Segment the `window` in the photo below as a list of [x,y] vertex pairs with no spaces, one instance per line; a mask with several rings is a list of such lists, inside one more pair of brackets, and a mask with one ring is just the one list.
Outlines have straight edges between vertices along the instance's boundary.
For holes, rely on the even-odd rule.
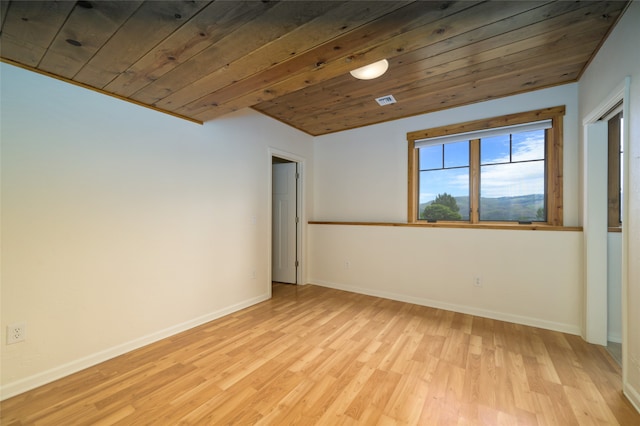
[[427,146],[418,149],[419,153],[419,204],[418,217],[427,221],[448,220],[469,220],[469,141],[456,142]]
[[503,221],[546,222],[545,203],[545,128],[531,131],[522,131],[514,130],[503,135],[480,139],[480,178],[479,221]]
[[608,226],[612,231],[619,230],[622,224],[622,196],[623,198],[622,172],[624,144],[622,136],[622,125],[623,121],[622,110],[622,103],[614,107],[614,112],[607,114],[608,130]]
[[410,223],[427,222],[481,223],[504,222],[562,226],[562,119],[565,107],[556,107],[408,133],[409,151],[409,206],[408,219]]

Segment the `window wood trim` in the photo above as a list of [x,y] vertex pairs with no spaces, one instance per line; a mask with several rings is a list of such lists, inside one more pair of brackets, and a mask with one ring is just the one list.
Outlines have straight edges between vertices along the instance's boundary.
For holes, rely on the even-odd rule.
[[[563,227],[563,117],[565,113],[565,105],[519,113],[422,130],[407,133],[408,153],[408,224],[423,224],[427,222],[418,219],[418,193],[419,171],[417,150],[415,146],[416,141],[434,137],[452,135],[493,128],[528,123],[548,119],[552,119],[552,128],[545,131],[547,140],[545,158],[546,201],[547,221],[541,224],[557,227]],[[469,222],[461,221],[450,222],[458,226],[480,225],[478,210],[479,200],[479,167],[471,167],[472,162],[480,159],[479,144],[472,141],[470,147],[470,218]]]
[[[469,187],[470,189],[469,205],[470,209],[469,216],[469,222],[472,224],[480,223],[479,218],[479,210],[480,202],[479,198],[480,186],[480,171],[479,167],[470,167],[469,173],[470,183]],[[480,164],[480,148],[479,139],[470,140],[469,164]]]
[[411,132],[407,133],[407,140],[415,141],[434,137],[464,133],[498,127],[502,127],[549,119],[553,119],[559,116],[562,117],[565,113],[565,106],[560,106],[556,107],[548,108],[538,110],[472,121]]
[[472,224],[465,222],[443,222],[431,223],[423,221],[419,223],[376,222],[332,221],[308,221],[308,225],[353,226],[384,227],[431,228],[467,228],[497,230],[514,230],[545,231],[561,231],[582,232],[584,227],[578,226],[551,226],[544,223],[539,223],[527,225],[522,225],[512,222],[485,222],[477,224]]
[[417,223],[417,201],[418,182],[417,178],[418,172],[418,156],[416,155],[415,140],[409,140],[408,143],[409,147],[408,164],[408,220],[407,218],[408,223]]
[[546,183],[547,197],[547,224],[554,226],[563,226],[563,127],[563,122],[564,108],[562,115],[554,116],[552,128],[547,130],[547,135],[546,160],[545,165],[546,169],[545,173],[547,181]]
[[620,149],[620,143],[621,131],[620,120],[622,111],[608,120],[608,212],[608,228],[617,228],[621,227],[620,216]]

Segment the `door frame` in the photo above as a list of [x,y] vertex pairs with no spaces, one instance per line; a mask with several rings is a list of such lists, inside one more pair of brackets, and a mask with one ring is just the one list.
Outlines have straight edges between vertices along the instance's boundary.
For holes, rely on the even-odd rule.
[[296,272],[296,285],[303,285],[306,272],[305,252],[304,247],[306,247],[306,226],[302,226],[306,221],[305,195],[304,186],[305,188],[306,159],[295,154],[275,148],[269,146],[268,153],[269,176],[268,183],[268,223],[269,225],[268,236],[269,234],[267,251],[268,255],[268,292],[271,297],[272,264],[272,241],[273,237],[272,232],[273,221],[272,212],[273,178],[272,167],[273,157],[276,157],[297,163],[297,168],[298,176],[296,195],[296,207],[299,219],[296,225],[296,256],[299,263]]
[[[625,118],[621,131],[625,141],[629,144],[630,126],[629,122],[630,84],[630,78],[628,75],[602,102],[583,119],[583,143],[587,133],[588,127],[595,123],[605,114],[619,102],[623,101],[623,114]],[[621,309],[622,317],[622,384],[625,389],[628,382],[629,357],[627,345],[624,343],[628,341],[628,316],[627,312],[628,288],[628,250],[629,232],[628,227],[623,221],[622,228],[622,257],[621,261],[622,275],[622,305]],[[606,302],[603,312],[595,312],[587,305],[584,314],[584,322],[587,327],[590,319],[596,322],[604,321],[606,330],[607,312]],[[629,190],[629,155],[623,155],[623,187]],[[622,208],[624,217],[629,218],[629,197],[624,195]],[[589,297],[592,290],[587,286],[585,290],[585,298]],[[595,289],[595,292],[601,292],[601,289]],[[583,330],[587,336],[589,330]],[[595,293],[590,295],[595,297]],[[588,151],[582,156],[587,155]]]

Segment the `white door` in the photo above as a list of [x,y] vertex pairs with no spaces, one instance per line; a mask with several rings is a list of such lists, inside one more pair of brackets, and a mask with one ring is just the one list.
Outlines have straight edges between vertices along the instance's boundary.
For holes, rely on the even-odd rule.
[[272,281],[296,284],[296,279],[297,237],[296,233],[297,225],[296,221],[297,203],[296,197],[297,191],[296,185],[297,163],[278,163],[272,165],[272,274]]

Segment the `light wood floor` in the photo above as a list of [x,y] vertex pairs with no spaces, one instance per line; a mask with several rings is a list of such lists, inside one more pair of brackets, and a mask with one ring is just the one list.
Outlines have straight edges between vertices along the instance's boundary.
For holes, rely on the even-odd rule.
[[603,347],[586,344],[580,337],[414,305],[313,286],[300,287],[275,284],[273,299],[130,353],[1,403],[1,425],[41,424],[46,425],[150,425],[200,424],[339,425],[403,424],[438,425],[640,425],[640,416],[621,394],[620,369]]

